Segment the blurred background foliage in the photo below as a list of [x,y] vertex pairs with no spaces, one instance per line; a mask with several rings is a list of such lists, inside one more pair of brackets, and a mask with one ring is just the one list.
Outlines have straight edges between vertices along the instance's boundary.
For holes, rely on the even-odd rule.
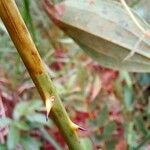
[[[39,52],[47,66],[48,71],[53,80],[68,113],[70,117],[74,122],[87,129],[86,131],[79,131],[81,142],[85,150],[114,150],[112,149],[119,150],[150,150],[150,74],[130,73],[123,71],[120,72],[104,68],[86,55],[82,51],[70,38],[65,35],[52,23],[44,12],[42,6],[41,1],[37,0],[15,0],[27,26],[39,51]],[[47,123],[44,115],[45,111],[44,105],[41,103],[40,98],[12,42],[9,37],[4,25],[0,21],[0,144],[0,150],[41,150],[57,150],[68,149],[63,139],[58,130],[50,119]],[[150,0],[128,0],[128,5],[134,9],[137,13],[150,23]],[[62,0],[53,0],[54,4],[59,2]]]

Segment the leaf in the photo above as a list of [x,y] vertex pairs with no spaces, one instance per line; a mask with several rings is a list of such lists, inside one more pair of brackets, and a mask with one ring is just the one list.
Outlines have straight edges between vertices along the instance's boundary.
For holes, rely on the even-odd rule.
[[69,92],[74,86],[75,88],[76,78],[77,80],[77,75],[75,74],[71,76],[67,83],[67,88]]
[[107,139],[111,136],[113,132],[116,128],[116,126],[115,122],[110,122],[105,126],[102,137],[106,139]]
[[29,136],[23,136],[21,139],[21,143],[23,146],[24,150],[40,150],[41,144],[39,141]]
[[117,142],[115,141],[117,140],[112,139],[114,140],[109,141],[109,139],[106,143],[107,150],[114,150]]
[[24,101],[26,102],[21,102],[18,104],[16,106],[13,113],[13,117],[15,120],[19,120],[21,116],[22,117],[25,116],[37,109],[41,107],[42,106],[42,102],[35,100],[34,100],[30,102]]
[[[45,0],[45,4],[44,6],[48,14],[53,21],[67,34],[89,55],[102,65],[110,68],[138,72],[150,72],[150,51],[149,46],[150,40],[147,38],[144,39],[139,46],[138,50],[134,56],[130,59],[123,61],[126,56],[133,50],[135,45],[139,39],[142,35],[141,31],[138,28],[128,15],[125,9],[117,2],[110,1],[106,0],[98,0],[93,4],[92,4],[85,0],[68,0],[59,4],[54,7]],[[148,26],[136,13],[135,15],[137,19],[143,27],[147,30]]]
[[138,115],[135,119],[135,124],[138,128],[140,132],[141,131],[145,137],[148,133],[148,130],[147,130],[141,117],[139,116]]
[[43,105],[42,101],[38,100],[33,100],[29,102],[28,113],[30,113],[36,110],[37,110],[42,107],[42,103]]
[[98,116],[97,120],[96,120],[98,128],[99,127],[100,127],[105,124],[105,122],[108,118],[108,109],[107,105],[105,105],[102,110],[101,110],[99,115]]
[[0,128],[2,128],[10,124],[12,120],[8,118],[4,117],[6,118],[0,118]]
[[46,125],[50,125],[51,124],[50,120],[48,121],[46,121],[46,116],[43,114],[36,113],[32,114],[29,114],[27,117],[28,120],[32,123],[36,123],[37,124],[38,123]]
[[28,102],[20,102],[20,103],[16,105],[13,113],[13,117],[15,120],[19,120],[20,118],[21,117],[26,115],[29,104],[28,106]]
[[21,130],[28,131],[30,128],[29,124],[25,123],[27,122],[21,121],[17,121],[15,122],[14,123],[14,124],[17,128]]
[[101,82],[98,74],[95,78],[95,80],[93,82],[93,87],[91,88],[93,88],[91,96],[91,100],[94,100],[97,96],[99,93],[101,89],[101,85],[102,87]]
[[136,141],[137,136],[134,130],[134,124],[135,123],[131,122],[127,124],[126,127],[126,133],[125,131],[126,135],[127,142],[130,147],[130,148],[134,149],[132,148],[135,147],[135,142],[133,141]]
[[7,150],[7,149],[6,145],[0,144],[0,150]]
[[124,79],[128,87],[132,88],[132,84],[133,85],[131,77],[129,73],[125,71],[121,71],[123,72],[120,72],[120,75],[123,81]]
[[[88,72],[84,67],[80,66],[79,66],[77,70],[77,75],[76,79],[77,77],[77,82],[80,86],[83,90],[86,86],[87,88],[87,81],[89,80],[88,77]],[[88,93],[89,93],[89,92],[88,91]]]
[[7,146],[9,150],[14,150],[15,149],[17,144],[19,143],[20,135],[19,131],[16,127],[12,126],[10,126],[10,127],[7,140]]
[[131,88],[126,85],[125,84],[124,91],[124,103],[126,107],[127,110],[131,112],[131,110],[132,112],[134,108],[133,105],[133,92],[132,88]]

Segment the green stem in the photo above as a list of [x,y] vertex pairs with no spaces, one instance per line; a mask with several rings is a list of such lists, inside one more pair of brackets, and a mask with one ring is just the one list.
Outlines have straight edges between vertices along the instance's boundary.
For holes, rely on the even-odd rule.
[[10,36],[13,42],[29,73],[32,79],[35,84],[38,91],[45,104],[49,104],[48,106],[52,105],[53,102],[53,105],[51,111],[51,115],[53,120],[56,124],[64,137],[69,147],[69,149],[74,150],[82,150],[82,149],[78,136],[77,136],[75,128],[77,128],[70,120],[62,103],[53,83],[50,78],[43,62],[36,48],[34,43],[24,22],[22,18],[16,5],[14,0],[0,0],[0,16],[4,24],[7,29]]

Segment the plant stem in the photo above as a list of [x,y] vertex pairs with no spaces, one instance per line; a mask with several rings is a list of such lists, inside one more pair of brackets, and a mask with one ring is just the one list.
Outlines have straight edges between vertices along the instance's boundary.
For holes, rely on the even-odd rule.
[[29,6],[30,6],[30,0],[23,0],[24,6],[24,19],[25,23],[29,25],[29,28],[32,34],[33,41],[36,43],[37,41],[36,33],[34,27],[32,18]]
[[45,103],[46,104],[50,107],[52,106],[51,113],[52,118],[60,130],[69,147],[69,149],[74,150],[82,150],[79,139],[74,128],[72,123],[67,114],[65,109],[55,88],[48,74],[44,64],[36,48],[34,43],[24,22],[14,1],[15,0],[0,0],[0,16],[4,24],[8,31],[11,38],[27,69],[33,81],[36,86],[41,97]]

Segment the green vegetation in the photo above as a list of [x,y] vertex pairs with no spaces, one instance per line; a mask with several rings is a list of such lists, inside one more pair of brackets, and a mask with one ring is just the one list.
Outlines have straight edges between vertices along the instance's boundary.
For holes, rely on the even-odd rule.
[[[45,103],[47,93],[51,92],[57,95],[57,99],[61,100],[68,114],[66,114],[64,108],[55,101],[50,113],[50,117],[47,122],[45,117],[46,111],[45,106],[40,97],[32,81],[36,79],[35,83],[37,87],[43,82],[43,76],[41,81],[41,77],[37,79],[30,71],[40,68],[40,65],[34,62],[31,63],[36,67],[31,69],[27,67],[31,75],[29,75],[12,41],[9,36],[4,24],[0,21],[0,150],[12,150],[16,149],[33,150],[49,150],[67,150],[69,145],[70,149],[75,149],[90,150],[100,149],[107,150],[145,150],[149,149],[150,131],[150,104],[149,100],[150,96],[150,73],[130,73],[123,70],[117,71],[110,69],[106,69],[84,53],[81,48],[86,52],[90,51],[91,44],[85,42],[83,38],[74,36],[74,34],[69,34],[81,47],[78,46],[71,38],[66,35],[54,24],[45,11],[42,1],[36,0],[16,0],[17,5],[27,27],[38,50],[42,60],[46,65],[41,66],[49,79],[44,81],[42,88],[46,93],[46,97],[40,93]],[[128,3],[142,18],[149,20],[149,10],[150,2],[147,0],[133,0]],[[149,38],[143,40],[145,57],[137,56],[127,62],[131,64],[132,62],[137,63],[136,58],[143,58],[139,61],[143,66],[147,64],[146,69],[149,68]],[[127,49],[121,49],[123,54],[117,61],[121,64],[124,57],[129,53],[122,51]],[[73,126],[70,121],[70,119],[80,127],[79,130],[74,131]],[[55,115],[55,108],[63,109],[59,114]],[[77,4],[81,7],[80,3],[86,2],[83,0],[78,0]],[[62,0],[53,0],[52,3],[58,3]],[[145,67],[136,68],[145,72]],[[103,2],[111,4],[112,0],[108,0]],[[111,56],[119,53],[113,53],[110,48]],[[73,138],[71,138],[70,133],[73,129]],[[61,115],[65,115],[66,119],[61,119]],[[125,67],[133,68],[128,63]],[[68,11],[74,10],[68,6]],[[94,0],[89,1],[93,6]],[[148,29],[150,25],[145,25],[146,29]],[[133,43],[127,39],[126,43]],[[0,17],[2,14],[2,9],[0,9]],[[132,20],[128,19],[133,26]],[[83,18],[80,22],[84,24]],[[106,67],[109,62],[107,58]],[[80,144],[77,142],[80,137]],[[95,51],[94,43],[92,47]],[[96,1],[100,4],[102,1]],[[140,34],[137,28],[135,30]],[[126,31],[121,30],[123,34]],[[8,25],[10,20],[7,19]],[[105,55],[109,54],[104,51]],[[94,56],[98,57],[95,52]],[[50,85],[47,84],[50,80]]]

